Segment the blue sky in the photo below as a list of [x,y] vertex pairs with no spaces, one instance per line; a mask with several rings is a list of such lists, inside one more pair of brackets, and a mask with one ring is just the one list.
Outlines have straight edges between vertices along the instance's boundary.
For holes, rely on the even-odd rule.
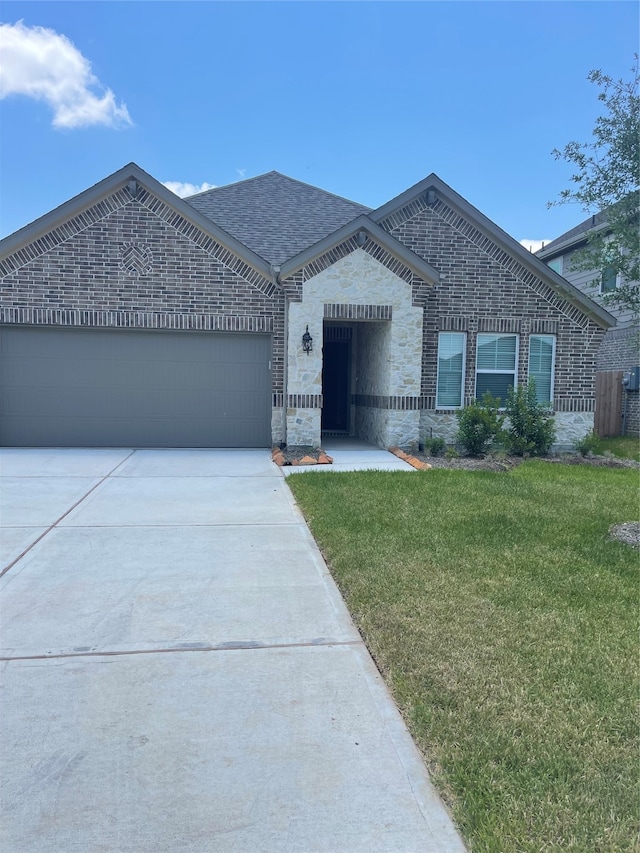
[[570,166],[554,160],[550,151],[574,139],[587,142],[600,109],[597,87],[585,78],[596,67],[616,78],[628,79],[639,39],[639,10],[636,2],[561,0],[472,2],[148,2],[3,2],[0,14],[12,49],[2,49],[3,80],[0,107],[0,235],[10,234],[133,160],[161,182],[223,185],[273,169],[375,208],[433,172],[518,240],[550,240],[586,217],[578,206],[545,207],[568,183]]

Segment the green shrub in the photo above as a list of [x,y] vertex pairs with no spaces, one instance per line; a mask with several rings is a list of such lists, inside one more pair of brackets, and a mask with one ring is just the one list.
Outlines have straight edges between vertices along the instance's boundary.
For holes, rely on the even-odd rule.
[[592,430],[576,443],[576,449],[584,458],[590,454],[596,454],[599,449],[600,440],[597,434]]
[[457,449],[453,446],[448,446],[444,454],[446,459],[450,460],[459,458],[460,454]]
[[480,456],[485,454],[492,445],[500,441],[504,418],[499,412],[500,400],[492,397],[490,393],[486,392],[481,401],[475,400],[468,406],[456,413],[459,427],[457,440],[468,454],[472,456]]
[[525,455],[538,456],[547,454],[555,440],[556,432],[553,415],[548,406],[536,402],[535,381],[531,378],[527,385],[520,385],[515,389],[509,388],[506,404],[506,411],[509,421],[509,427],[505,435],[505,442],[509,451],[517,455]]
[[425,452],[435,457],[443,455],[445,450],[445,442],[443,438],[439,437],[424,439],[424,448]]

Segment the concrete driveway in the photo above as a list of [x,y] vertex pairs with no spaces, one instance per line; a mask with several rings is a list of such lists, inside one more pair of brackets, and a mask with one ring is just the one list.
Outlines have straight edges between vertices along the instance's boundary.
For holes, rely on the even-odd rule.
[[113,450],[2,450],[0,454],[1,567],[2,721],[0,767],[3,823],[0,848],[17,853],[232,851],[355,853],[359,851],[464,851],[463,845],[429,782],[424,766],[343,604],[280,472],[267,451]]

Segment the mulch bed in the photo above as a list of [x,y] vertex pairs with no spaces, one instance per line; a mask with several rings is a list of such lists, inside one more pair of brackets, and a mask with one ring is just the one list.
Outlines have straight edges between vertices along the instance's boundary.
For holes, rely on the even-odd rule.
[[299,446],[287,446],[284,448],[274,447],[272,450],[272,458],[275,463],[280,466],[302,466],[322,464],[331,464],[333,460],[322,448],[303,445]]
[[[479,470],[499,472],[508,471],[525,461],[522,457],[508,456],[497,454],[479,458],[463,456],[449,458],[445,456],[433,456],[412,449],[390,448],[390,452],[419,469],[439,468],[469,470]],[[305,445],[299,446],[274,447],[272,451],[273,462],[281,466],[301,466],[321,464],[331,464],[333,460],[322,448]],[[557,464],[584,465],[614,468],[640,468],[640,463],[627,459],[618,458],[611,455],[603,456],[583,456],[577,453],[568,453],[555,456],[540,457],[547,462]]]

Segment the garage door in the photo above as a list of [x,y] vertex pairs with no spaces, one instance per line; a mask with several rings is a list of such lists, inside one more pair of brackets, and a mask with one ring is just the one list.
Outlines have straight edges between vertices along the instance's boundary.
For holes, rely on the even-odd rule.
[[271,343],[269,335],[13,327],[0,327],[0,444],[8,446],[257,447],[271,445]]

